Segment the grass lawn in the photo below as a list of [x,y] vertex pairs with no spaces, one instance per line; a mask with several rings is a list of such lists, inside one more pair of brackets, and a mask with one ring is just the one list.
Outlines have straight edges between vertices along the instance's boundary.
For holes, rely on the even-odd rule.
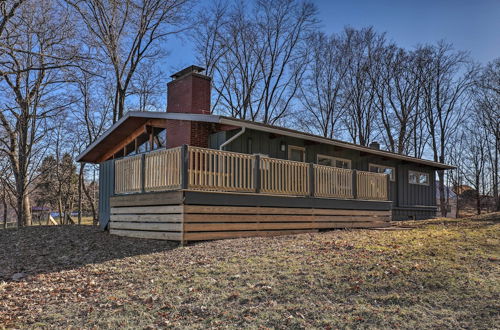
[[[400,223],[414,228],[407,230],[344,230],[270,238],[252,238],[207,242],[181,247],[169,242],[113,237],[90,226],[37,227],[0,231],[0,327],[97,327],[154,328],[158,327],[191,328],[343,328],[347,327],[402,328],[500,328],[500,214],[460,220],[436,220]],[[10,280],[15,272],[23,272],[27,275],[18,281]]]

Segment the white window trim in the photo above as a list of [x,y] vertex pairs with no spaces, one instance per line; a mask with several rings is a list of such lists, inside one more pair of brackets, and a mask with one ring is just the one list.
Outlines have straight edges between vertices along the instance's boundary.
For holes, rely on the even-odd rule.
[[347,162],[349,165],[348,169],[351,169],[352,167],[352,161],[349,159],[348,159],[337,157],[330,156],[322,154],[317,154],[316,161],[317,164],[319,164],[319,159],[320,157],[325,158],[331,159],[334,162],[338,160],[341,161]]
[[287,159],[290,160],[291,160],[291,151],[293,150],[297,150],[302,151],[303,155],[303,162],[307,161],[306,160],[306,158],[305,147],[303,147],[292,145],[288,145],[288,155]]
[[[429,186],[430,184],[431,177],[429,173],[425,172],[416,171],[412,170],[409,170],[408,173],[408,183],[411,184],[425,186]],[[426,183],[421,183],[417,182],[417,183],[410,182],[410,173],[412,173],[416,174],[417,177],[422,174],[426,175],[428,179],[428,182]]]
[[390,174],[390,180],[391,182],[395,182],[396,180],[396,171],[395,167],[384,165],[373,163],[369,163],[368,165],[368,169],[370,172],[370,167],[373,166],[379,167],[382,168],[388,168],[392,169],[392,177]]

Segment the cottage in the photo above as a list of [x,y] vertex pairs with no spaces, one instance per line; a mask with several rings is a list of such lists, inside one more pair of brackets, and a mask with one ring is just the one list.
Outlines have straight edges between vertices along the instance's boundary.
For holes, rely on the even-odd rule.
[[336,228],[361,228],[387,226],[391,220],[432,218],[436,213],[436,170],[452,169],[449,165],[380,150],[377,143],[367,147],[285,128],[210,114],[210,78],[202,74],[203,68],[191,66],[173,75],[168,85],[167,112],[129,112],[79,155],[78,161],[100,164],[100,185],[99,217],[101,228],[109,228],[111,234],[148,238],[187,241],[308,232]]

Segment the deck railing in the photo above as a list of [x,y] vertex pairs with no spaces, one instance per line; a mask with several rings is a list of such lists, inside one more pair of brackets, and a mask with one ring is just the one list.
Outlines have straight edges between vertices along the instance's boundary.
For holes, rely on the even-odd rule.
[[148,192],[151,191],[158,191],[180,189],[181,187],[181,169],[182,165],[181,160],[181,147],[168,149],[151,152],[144,155],[144,171],[145,177],[144,190]]
[[188,188],[207,190],[238,191],[249,192],[254,191],[254,166],[255,158],[251,155],[230,152],[196,147],[188,147],[189,154],[188,159]]
[[141,192],[142,188],[142,183],[141,159],[142,155],[133,156],[121,159],[115,161],[115,193],[130,193]]
[[326,166],[246,154],[188,146],[183,146],[124,158],[115,161],[115,194],[173,190],[180,189],[191,189],[211,191],[241,192],[334,198],[376,200],[388,200],[388,176],[384,174],[344,169]]
[[388,185],[387,174],[373,173],[374,172],[357,171],[357,196],[359,199],[388,200]]
[[309,195],[309,164],[301,162],[291,161],[264,157],[260,157],[260,191],[266,193],[270,193],[292,195]]
[[322,197],[344,198],[348,199],[353,197],[353,172],[352,170],[320,165],[315,164],[314,167],[315,192],[315,196]]

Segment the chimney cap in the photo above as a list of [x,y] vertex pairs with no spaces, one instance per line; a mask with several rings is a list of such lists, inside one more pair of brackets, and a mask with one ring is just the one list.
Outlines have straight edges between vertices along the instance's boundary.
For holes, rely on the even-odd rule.
[[176,73],[170,76],[174,80],[191,73],[200,73],[204,71],[205,69],[202,67],[194,65],[190,65],[192,66],[187,67]]
[[369,147],[373,149],[380,150],[380,144],[376,141],[374,141],[370,143],[369,146]]

